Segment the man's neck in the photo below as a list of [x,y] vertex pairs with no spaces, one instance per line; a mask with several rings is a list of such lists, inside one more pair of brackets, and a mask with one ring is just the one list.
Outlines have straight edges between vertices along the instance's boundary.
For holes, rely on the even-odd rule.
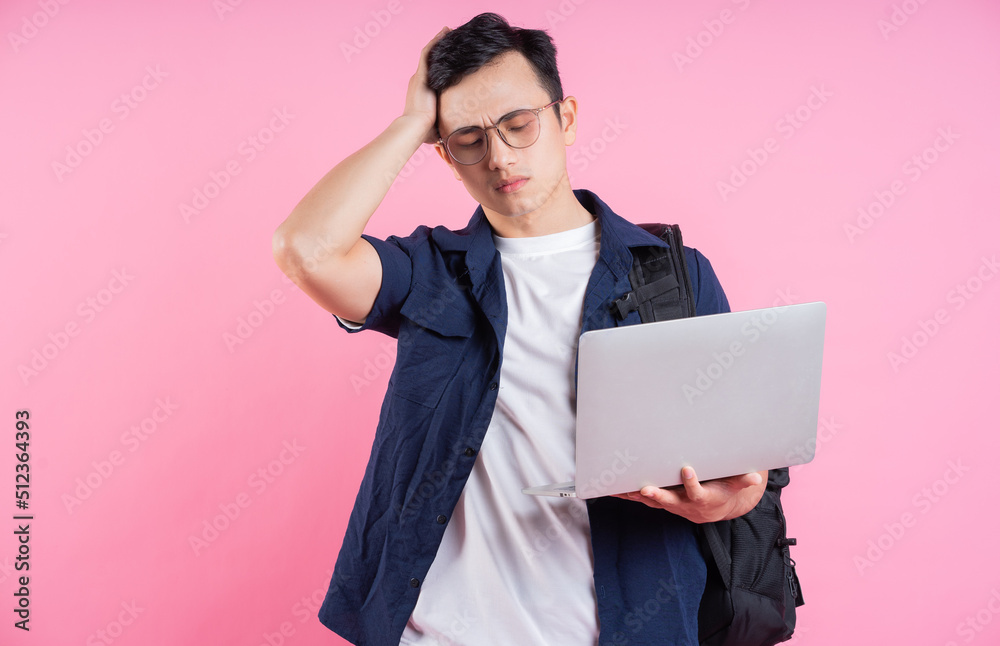
[[516,216],[508,216],[484,210],[495,234],[501,237],[509,238],[542,236],[578,228],[592,222],[595,218],[578,200],[566,182],[538,209]]

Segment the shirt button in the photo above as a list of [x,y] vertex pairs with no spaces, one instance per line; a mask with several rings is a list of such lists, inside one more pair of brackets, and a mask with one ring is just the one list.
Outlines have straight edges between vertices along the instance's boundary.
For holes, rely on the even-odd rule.
[[415,588],[419,587],[420,583],[419,579],[415,578],[411,578],[409,582],[411,587]]
[[437,523],[440,524],[445,524],[447,520],[446,516],[444,515],[438,515],[436,518]]
[[490,384],[489,388],[492,392],[493,391],[497,390],[498,386],[499,385],[495,382],[494,382]]
[[471,448],[466,448],[464,452],[464,454],[468,457],[473,457],[475,454],[475,450]]

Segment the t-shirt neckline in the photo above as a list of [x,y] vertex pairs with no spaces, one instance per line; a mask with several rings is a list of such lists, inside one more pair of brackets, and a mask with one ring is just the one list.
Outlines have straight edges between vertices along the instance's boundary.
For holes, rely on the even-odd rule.
[[598,221],[595,217],[593,221],[579,227],[546,235],[526,237],[508,238],[498,236],[492,233],[494,243],[500,253],[537,253],[542,252],[551,253],[578,247],[597,238],[598,234]]

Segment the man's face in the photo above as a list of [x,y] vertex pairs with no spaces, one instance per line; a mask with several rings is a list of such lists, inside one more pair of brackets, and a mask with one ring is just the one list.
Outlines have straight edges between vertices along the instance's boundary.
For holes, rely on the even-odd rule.
[[[528,148],[514,149],[502,142],[494,128],[488,131],[489,147],[486,157],[476,164],[464,165],[455,162],[439,143],[436,147],[439,154],[451,167],[457,179],[461,180],[472,197],[483,206],[484,210],[501,216],[514,217],[535,211],[545,206],[559,190],[569,190],[565,147],[575,140],[575,100],[570,96],[561,106],[562,124],[557,119],[554,106],[538,113],[540,133],[537,141]],[[528,62],[519,52],[508,52],[443,92],[440,97],[438,125],[442,138],[461,128],[469,126],[489,127],[514,110],[539,108],[552,102]]]

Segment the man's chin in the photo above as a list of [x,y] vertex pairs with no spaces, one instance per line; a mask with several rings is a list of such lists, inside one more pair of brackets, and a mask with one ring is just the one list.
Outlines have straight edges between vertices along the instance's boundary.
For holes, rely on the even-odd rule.
[[484,203],[484,208],[488,208],[493,213],[501,217],[511,219],[520,217],[531,214],[538,209],[538,205],[533,202],[529,203],[515,202],[503,202],[486,205]]
[[480,202],[483,206],[504,217],[517,217],[532,213],[545,205],[551,199],[553,191],[538,190],[538,185],[532,186],[530,181],[525,187],[515,193],[503,194],[491,189],[488,202]]

